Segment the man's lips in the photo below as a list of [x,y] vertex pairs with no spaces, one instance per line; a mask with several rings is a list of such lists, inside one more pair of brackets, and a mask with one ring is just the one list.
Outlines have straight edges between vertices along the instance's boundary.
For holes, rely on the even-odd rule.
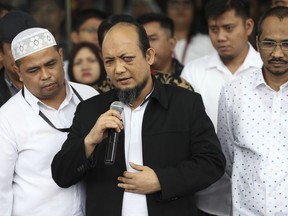
[[229,46],[218,46],[218,50],[225,50],[229,48]]
[[48,89],[48,90],[52,89],[55,85],[55,83],[47,83],[49,84],[44,84],[42,88],[44,89]]
[[123,85],[128,84],[128,83],[130,79],[129,77],[127,78],[118,78],[116,79],[118,83],[122,84]]

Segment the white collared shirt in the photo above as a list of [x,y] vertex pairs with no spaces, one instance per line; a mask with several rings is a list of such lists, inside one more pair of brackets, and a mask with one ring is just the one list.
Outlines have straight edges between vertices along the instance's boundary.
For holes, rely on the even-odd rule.
[[276,215],[281,216],[288,215],[288,112],[288,83],[283,84],[278,92],[269,87],[264,80],[262,70],[259,69],[253,73],[246,74],[223,88],[219,102],[218,135],[225,155],[227,160],[227,172],[231,175],[232,181],[233,207],[233,215],[250,216],[274,216]]
[[[144,113],[148,102],[147,100],[145,103],[139,106],[133,110],[128,106],[124,104],[123,119],[125,131],[125,159],[126,163],[127,171],[132,172],[139,172],[130,167],[129,162],[133,162],[134,164],[143,165],[142,140],[142,125]],[[124,192],[122,208],[122,216],[148,216],[148,212],[146,198],[146,194],[140,194],[134,193]]]
[[[209,54],[215,52],[216,54],[216,51],[213,46],[212,44],[209,36],[205,34],[197,33],[196,35],[192,36],[190,42],[188,46],[185,54],[184,54],[187,42],[186,39],[177,40],[177,41],[176,45],[174,49],[174,57],[179,60],[178,61],[184,65],[195,59]],[[185,55],[185,57],[182,62],[183,55]]]
[[[43,112],[55,126],[61,128],[70,127],[73,119],[75,110],[77,105],[80,101],[76,96],[69,85],[66,85],[67,94],[65,99],[58,110],[56,110],[43,104],[26,89],[24,89],[25,99],[22,95],[22,91],[19,92],[0,108],[0,212],[0,216],[47,216],[64,216],[62,215],[80,216],[84,215],[83,206],[85,198],[81,184],[74,185],[69,188],[65,189],[58,187],[52,178],[50,168],[52,160],[56,153],[60,150],[63,143],[67,137],[67,133],[59,131],[53,128],[39,116],[39,109]],[[83,85],[69,82],[84,99],[99,94],[93,88]]]
[[[195,91],[201,94],[205,107],[206,112],[212,121],[216,131],[217,129],[218,103],[222,87],[228,82],[242,75],[258,69],[262,67],[262,61],[258,52],[249,44],[249,51],[243,63],[233,75],[228,68],[224,64],[217,53],[213,53],[209,55],[193,60],[184,67],[181,76],[190,83]],[[230,178],[225,174],[221,179],[206,189],[201,191],[196,194],[197,207],[208,213],[218,215],[230,215],[231,209],[231,189]]]
[[181,74],[181,78],[182,77],[191,84],[195,92],[200,93],[202,97],[205,107],[207,113],[214,125],[215,129],[217,128],[218,104],[221,89],[226,83],[247,72],[253,71],[262,67],[262,61],[258,52],[249,44],[249,50],[247,55],[242,65],[237,69],[235,73],[231,73],[230,71],[224,64],[217,53],[213,53],[209,55],[196,59],[188,63],[184,68]]

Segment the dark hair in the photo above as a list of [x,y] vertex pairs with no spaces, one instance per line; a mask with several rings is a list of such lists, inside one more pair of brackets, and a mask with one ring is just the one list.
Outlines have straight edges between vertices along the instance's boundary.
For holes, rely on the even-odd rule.
[[213,19],[217,18],[223,14],[224,13],[230,10],[235,10],[236,15],[241,17],[245,20],[249,18],[250,16],[250,9],[249,0],[208,0],[205,6],[205,14],[207,21],[209,18],[213,18]]
[[102,48],[103,41],[106,34],[111,28],[117,24],[124,24],[135,27],[136,30],[138,34],[139,40],[139,46],[144,56],[146,56],[146,52],[150,47],[149,40],[145,30],[143,26],[135,20],[132,16],[124,14],[117,14],[119,15],[114,15],[109,17],[101,23],[98,30],[98,34],[99,46]]
[[[65,10],[65,0],[41,0],[44,1],[49,2],[51,4],[55,4],[56,7],[62,10]],[[36,9],[33,7],[35,7],[34,3],[37,3],[41,1],[38,0],[30,0],[28,6],[29,6],[28,10],[31,14],[33,11],[34,10]]]
[[69,56],[68,73],[69,79],[74,82],[78,82],[75,79],[73,72],[73,67],[75,58],[79,51],[83,48],[88,48],[95,56],[100,66],[100,76],[98,80],[94,83],[90,85],[96,84],[95,83],[106,79],[106,73],[105,71],[103,62],[100,56],[100,52],[97,46],[96,45],[89,42],[79,42],[81,43],[76,44],[71,51]]
[[155,22],[159,23],[161,27],[166,29],[170,32],[170,36],[174,37],[174,24],[172,19],[167,16],[163,14],[157,13],[146,13],[137,18],[137,21],[141,24],[143,25],[151,22]]
[[92,8],[94,9],[87,9],[80,11],[76,14],[73,16],[72,21],[72,31],[79,31],[81,25],[89,19],[94,18],[103,20],[107,18],[109,16],[106,13],[100,10],[96,9]]
[[[190,24],[189,33],[187,36],[187,40],[189,41],[192,36],[196,35],[196,34],[198,31],[198,11],[196,5],[196,1],[194,0],[190,0],[191,4],[192,4],[193,16],[192,23]],[[164,1],[162,0],[160,4],[160,6],[165,14],[167,14],[167,10],[168,6],[170,0],[166,0]]]
[[257,25],[257,36],[260,37],[262,33],[263,29],[262,30],[262,25],[265,19],[269,17],[276,17],[280,19],[281,20],[288,17],[288,7],[275,7],[266,11],[260,18]]

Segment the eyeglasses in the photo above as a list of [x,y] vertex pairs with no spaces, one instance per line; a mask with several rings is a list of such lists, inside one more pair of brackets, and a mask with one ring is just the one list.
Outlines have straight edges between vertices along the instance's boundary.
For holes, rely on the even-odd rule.
[[98,31],[99,30],[95,27],[87,27],[85,28],[80,28],[80,31],[85,31],[89,33],[97,33]]
[[274,50],[278,44],[281,47],[282,51],[288,51],[288,41],[283,42],[269,41],[260,41],[259,44],[260,48],[266,50]]

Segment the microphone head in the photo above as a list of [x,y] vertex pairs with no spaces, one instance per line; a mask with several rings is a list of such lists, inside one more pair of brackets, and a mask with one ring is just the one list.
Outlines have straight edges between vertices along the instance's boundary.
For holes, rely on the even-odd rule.
[[118,101],[114,101],[110,106],[110,109],[115,110],[121,113],[122,113],[122,112],[124,108],[124,106],[122,102]]

